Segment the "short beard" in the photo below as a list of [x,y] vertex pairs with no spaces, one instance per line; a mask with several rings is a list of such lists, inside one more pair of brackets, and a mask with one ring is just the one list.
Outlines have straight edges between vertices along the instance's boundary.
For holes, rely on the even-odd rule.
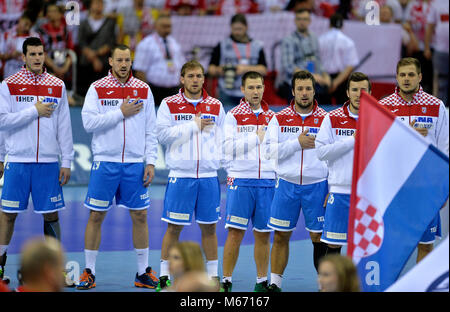
[[305,105],[302,105],[301,101],[299,104],[296,100],[295,102],[295,106],[296,104],[299,108],[303,109],[310,108],[308,107],[313,106],[314,101],[312,101]]
[[400,87],[399,87],[402,93],[410,95],[411,94],[412,94],[416,93],[419,89],[419,87],[417,87],[409,91],[406,91]]
[[125,74],[126,75],[122,77],[120,71],[120,70],[118,71],[114,71],[115,75],[118,77],[122,78],[129,77],[130,73],[130,71],[126,71],[128,72]]

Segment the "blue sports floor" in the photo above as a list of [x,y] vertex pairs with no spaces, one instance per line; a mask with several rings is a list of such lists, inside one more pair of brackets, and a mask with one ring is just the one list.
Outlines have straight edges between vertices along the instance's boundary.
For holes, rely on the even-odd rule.
[[[96,266],[96,288],[88,291],[117,292],[142,291],[153,292],[153,290],[135,288],[133,284],[136,271],[136,256],[132,244],[131,221],[128,211],[114,206],[107,214],[102,227],[102,240]],[[77,277],[78,265],[81,272],[84,267],[84,233],[89,214],[89,210],[82,205],[87,190],[86,186],[68,186],[63,188],[66,209],[60,212],[60,220],[63,246],[66,252],[66,261]],[[305,229],[303,215],[300,215],[299,221],[291,239],[289,261],[284,274],[282,290],[293,292],[314,292],[318,291],[317,276],[312,260],[313,246]],[[13,237],[8,250],[8,258],[5,274],[11,277],[11,288],[18,287],[16,272],[19,266],[21,249],[26,239],[43,234],[43,217],[33,212],[31,202],[28,210],[18,216]],[[159,264],[161,243],[167,224],[159,219],[162,213],[165,185],[154,185],[149,188],[151,199],[151,207],[148,214],[150,250],[149,261],[154,270],[159,274]],[[238,261],[233,276],[233,291],[252,291],[255,283],[256,271],[253,256],[253,235],[251,231],[247,231],[241,247]],[[222,217],[217,226],[219,249],[219,275],[221,275],[223,248],[226,238],[227,232],[224,228],[225,200],[226,189],[222,184],[222,192],[221,211]],[[200,242],[200,232],[197,223],[183,229],[180,239]],[[403,273],[407,272],[415,263],[416,252],[414,252],[405,268]],[[72,288],[66,288],[65,291],[79,291]],[[343,247],[342,254],[347,251]]]

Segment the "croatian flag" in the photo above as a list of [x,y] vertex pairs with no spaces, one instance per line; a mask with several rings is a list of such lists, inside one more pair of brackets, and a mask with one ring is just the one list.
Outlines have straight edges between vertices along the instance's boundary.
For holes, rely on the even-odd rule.
[[362,291],[383,291],[396,281],[401,271],[427,228],[447,200],[449,192],[449,158],[431,145],[416,131],[397,120],[394,115],[383,107],[372,97],[363,91],[360,100],[360,107],[354,152],[353,177],[349,216],[347,255],[352,258],[358,270]]

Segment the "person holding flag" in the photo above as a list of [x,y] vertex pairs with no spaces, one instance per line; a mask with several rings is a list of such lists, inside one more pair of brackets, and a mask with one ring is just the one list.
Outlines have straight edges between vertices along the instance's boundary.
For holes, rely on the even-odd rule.
[[[397,86],[394,93],[378,102],[394,113],[401,122],[412,127],[422,135],[427,141],[435,146],[442,152],[448,156],[449,152],[448,114],[442,101],[439,99],[423,91],[422,87],[420,83],[422,79],[421,66],[419,61],[414,58],[402,58],[397,65]],[[441,233],[440,224],[441,223],[439,213],[429,226],[423,235],[418,245],[417,262],[420,261],[433,250],[433,245],[436,235],[440,237]]]
[[319,159],[327,162],[329,174],[328,178],[329,192],[328,198],[325,210],[325,218],[323,234],[320,241],[328,244],[327,254],[336,253],[340,253],[342,246],[347,244],[347,238],[348,216],[350,204],[350,199],[352,175],[353,155],[357,122],[360,104],[361,91],[371,92],[371,84],[367,76],[360,72],[355,72],[350,75],[347,84],[346,92],[349,99],[343,106],[328,113],[323,121],[316,139],[317,154]]

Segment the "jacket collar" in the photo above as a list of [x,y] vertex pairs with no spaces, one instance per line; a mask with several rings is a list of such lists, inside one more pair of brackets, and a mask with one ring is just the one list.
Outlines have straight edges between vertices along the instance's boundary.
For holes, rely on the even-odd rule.
[[[294,113],[294,114],[299,115],[300,115],[295,109],[294,107],[295,103],[294,104],[295,99],[292,99],[289,106],[290,108]],[[316,99],[314,99],[313,109],[312,110],[311,115],[312,115],[317,111],[318,107],[318,103]]]
[[47,74],[48,74],[46,69],[44,65],[43,72],[40,74],[36,74],[26,68],[26,65],[25,65],[21,68],[21,72],[25,77],[26,78],[32,80],[42,80],[46,78]]
[[400,89],[397,85],[395,88],[395,94],[399,101],[407,105],[411,105],[411,104],[419,102],[419,101],[423,95],[424,92],[422,87],[423,86],[419,85],[419,90],[414,94],[413,99],[410,103],[403,99],[403,98],[400,94]]
[[[253,110],[248,102],[245,98],[245,97],[240,100],[240,104],[238,105],[242,105],[245,108],[249,110],[249,111],[253,113]],[[261,102],[261,107],[263,111],[263,112],[267,112],[269,109],[269,105],[263,99]]]
[[110,69],[108,72],[108,79],[112,81],[118,85],[123,86],[127,86],[125,85],[129,84],[133,77],[131,70],[130,71],[129,76],[126,82],[124,83],[120,82],[119,79],[118,79],[112,74],[112,70]]
[[[200,101],[201,102],[202,102],[207,99],[208,95],[209,96],[206,90],[206,89],[203,88],[202,91],[202,97]],[[185,102],[187,102],[184,96],[184,95],[185,90],[183,86],[182,88],[180,88],[178,95],[182,98],[183,98]]]

